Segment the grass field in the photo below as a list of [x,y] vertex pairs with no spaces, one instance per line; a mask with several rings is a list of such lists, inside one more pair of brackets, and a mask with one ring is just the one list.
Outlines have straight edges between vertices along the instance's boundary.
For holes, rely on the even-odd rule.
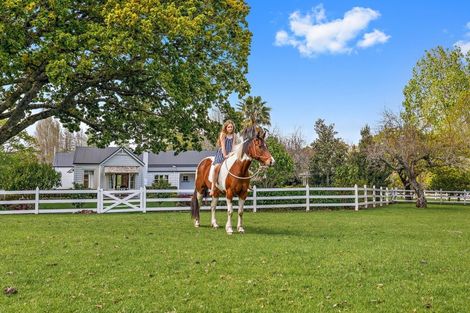
[[[410,205],[394,205],[389,207],[358,211],[272,212],[245,213],[246,235],[227,236],[223,229],[215,230],[205,227],[194,229],[188,213],[171,213],[76,215],[0,216],[0,288],[0,312],[270,312],[470,312],[470,206],[433,205],[427,209],[417,209]],[[18,292],[7,296],[2,290],[7,287],[15,287]],[[219,224],[225,224],[225,214],[222,210],[218,214]],[[208,225],[209,215],[206,211],[202,216],[203,225]]]

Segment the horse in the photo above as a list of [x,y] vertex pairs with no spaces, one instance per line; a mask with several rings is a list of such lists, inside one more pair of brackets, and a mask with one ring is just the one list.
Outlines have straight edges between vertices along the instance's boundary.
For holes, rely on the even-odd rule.
[[[211,201],[211,225],[214,229],[219,227],[216,220],[215,214],[218,198],[225,193],[227,204],[227,212],[228,216],[225,228],[227,234],[233,235],[232,222],[232,216],[233,212],[232,201],[234,196],[239,196],[237,232],[244,233],[243,222],[243,207],[249,191],[249,185],[251,177],[249,171],[253,159],[259,162],[264,166],[274,166],[275,161],[268,149],[265,142],[266,132],[256,126],[251,126],[242,132],[242,142],[234,147],[232,151],[221,165],[214,194]],[[191,200],[191,213],[195,227],[200,227],[200,216],[199,212],[203,196],[211,187],[211,168],[214,157],[206,157],[197,166],[195,178],[195,190]]]

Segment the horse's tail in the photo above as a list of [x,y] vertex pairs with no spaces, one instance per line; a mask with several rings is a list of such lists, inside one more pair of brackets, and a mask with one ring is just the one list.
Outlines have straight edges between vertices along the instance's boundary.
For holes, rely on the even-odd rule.
[[195,188],[195,190],[192,197],[190,206],[191,208],[191,215],[193,219],[195,219],[199,220],[200,218],[200,208],[198,199],[197,195],[197,191]]

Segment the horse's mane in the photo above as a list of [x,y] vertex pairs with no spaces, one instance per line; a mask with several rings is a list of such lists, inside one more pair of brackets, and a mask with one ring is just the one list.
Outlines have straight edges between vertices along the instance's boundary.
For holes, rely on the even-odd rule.
[[241,132],[239,137],[240,137],[241,142],[235,146],[230,154],[230,155],[235,154],[236,154],[238,160],[242,159],[244,154],[246,154],[251,143],[253,139],[262,137],[264,134],[263,130],[258,126],[257,125],[254,125],[247,127]]

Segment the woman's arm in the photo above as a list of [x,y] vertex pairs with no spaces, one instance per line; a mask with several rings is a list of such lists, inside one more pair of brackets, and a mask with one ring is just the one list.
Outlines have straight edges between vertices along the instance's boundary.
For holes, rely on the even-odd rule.
[[222,153],[224,158],[228,157],[227,156],[227,153],[225,149],[225,141],[226,137],[221,134],[219,140],[221,144]]

